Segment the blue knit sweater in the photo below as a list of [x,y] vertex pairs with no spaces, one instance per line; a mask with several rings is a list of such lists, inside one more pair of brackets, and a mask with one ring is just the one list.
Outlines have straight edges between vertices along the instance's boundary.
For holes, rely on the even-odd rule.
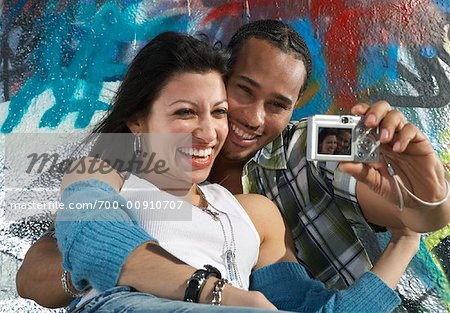
[[[128,255],[140,245],[148,241],[157,241],[138,225],[137,218],[134,211],[126,209],[126,200],[116,192],[114,188],[103,182],[96,180],[76,182],[67,187],[60,198],[65,208],[58,210],[55,227],[58,245],[63,257],[63,268],[70,272],[73,285],[79,290],[83,289],[89,284],[100,292],[112,287],[117,284],[121,269]],[[85,208],[74,209],[75,205]]]
[[[61,199],[65,208],[58,212],[56,223],[56,234],[59,247],[63,255],[63,268],[70,271],[74,286],[80,290],[85,287],[88,283],[98,290],[103,291],[116,285],[123,265],[128,255],[142,243],[156,240],[139,227],[134,212],[126,208],[126,200],[107,184],[97,180],[75,182],[65,189]],[[279,309],[300,312],[372,312],[376,313],[390,312],[401,302],[397,294],[372,272],[365,273],[354,285],[343,291],[328,291],[321,282],[311,279],[301,265],[296,263],[283,262],[270,265],[257,270],[251,276],[250,289],[260,291]],[[75,203],[91,204],[92,208],[80,210],[71,209]],[[111,203],[119,209],[106,209],[100,206],[103,200]]]
[[292,263],[284,262],[282,263],[276,263],[259,269],[252,273],[250,289],[260,291],[279,309],[289,311],[309,313],[316,312],[354,313],[371,312],[392,312],[401,302],[397,294],[381,280],[378,276],[371,272],[364,273],[353,285],[346,289],[341,291],[335,290],[328,290],[321,281],[310,279],[304,267],[297,263]]

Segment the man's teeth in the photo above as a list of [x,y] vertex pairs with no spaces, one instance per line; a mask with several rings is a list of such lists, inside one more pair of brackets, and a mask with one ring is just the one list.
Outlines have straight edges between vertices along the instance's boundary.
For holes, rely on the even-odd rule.
[[243,138],[244,139],[250,140],[256,138],[256,137],[257,136],[246,133],[235,125],[233,124],[231,124],[231,128],[235,134]]
[[183,153],[191,156],[200,157],[208,157],[212,154],[213,148],[201,149],[196,149],[192,148],[182,147],[183,148],[179,148],[179,151]]

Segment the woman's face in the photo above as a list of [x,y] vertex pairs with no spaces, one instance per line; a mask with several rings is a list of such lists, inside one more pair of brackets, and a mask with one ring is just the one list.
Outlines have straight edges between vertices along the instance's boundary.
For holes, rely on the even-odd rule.
[[336,135],[327,135],[324,139],[321,146],[321,153],[324,154],[334,154],[335,151],[337,146],[337,139]]
[[176,180],[180,179],[190,183],[198,183],[204,181],[208,176],[214,160],[222,147],[228,133],[227,111],[228,107],[225,85],[220,74],[212,71],[204,74],[184,73],[175,74],[167,83],[154,103],[148,117],[140,122],[142,133],[151,133],[151,140],[143,141],[144,150],[155,152],[155,159],[166,161],[166,167],[170,169],[167,174]]

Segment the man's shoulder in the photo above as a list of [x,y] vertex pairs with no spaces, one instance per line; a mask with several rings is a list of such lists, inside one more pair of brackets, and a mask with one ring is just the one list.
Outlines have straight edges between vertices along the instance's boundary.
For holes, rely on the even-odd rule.
[[303,119],[296,121],[291,121],[284,130],[282,134],[282,141],[288,158],[290,154],[295,151],[297,153],[304,150],[300,148],[306,146],[307,129],[308,122],[307,119]]
[[303,118],[303,119],[292,121],[291,120],[283,131],[281,135],[284,137],[291,135],[295,133],[302,133],[306,134],[308,122],[307,118]]

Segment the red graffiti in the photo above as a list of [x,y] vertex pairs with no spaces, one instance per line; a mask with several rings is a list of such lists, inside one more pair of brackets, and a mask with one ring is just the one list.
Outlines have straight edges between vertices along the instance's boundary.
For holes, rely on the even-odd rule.
[[[332,111],[340,108],[347,110],[356,103],[358,96],[357,91],[358,69],[359,58],[362,47],[377,44],[386,45],[388,40],[394,40],[399,43],[406,39],[407,43],[423,43],[425,39],[429,42],[435,34],[435,30],[425,27],[423,23],[416,23],[425,16],[429,17],[431,3],[425,0],[411,1],[378,1],[370,3],[359,2],[348,7],[346,0],[312,0],[310,6],[311,19],[315,29],[323,31],[323,47],[327,64],[329,86],[334,98],[334,103]],[[431,15],[436,17],[436,13]]]
[[242,15],[242,3],[240,2],[231,2],[231,3],[218,7],[210,11],[203,20],[201,24],[205,25],[214,21],[220,20],[226,16],[230,16],[237,17]]
[[[308,0],[251,0],[245,1],[239,0],[241,1],[232,1],[224,5],[212,8],[202,22],[202,26],[214,21],[220,21],[225,18],[233,17],[237,17],[241,19],[239,24],[242,24],[242,17],[248,13],[249,20],[270,19],[282,19],[286,21],[306,16],[308,8]],[[235,30],[236,25],[230,25],[231,30]]]
[[330,90],[333,96],[334,102],[331,110],[342,109],[347,110],[358,101],[358,64],[361,64],[360,55],[363,48],[375,45],[387,46],[388,41],[396,43],[406,43],[410,45],[438,42],[442,35],[435,30],[443,29],[445,22],[445,17],[430,0],[386,0],[364,1],[336,0],[284,1],[264,0],[240,1],[229,2],[217,7],[212,6],[209,12],[202,22],[202,26],[212,22],[220,22],[220,28],[225,34],[225,39],[244,23],[243,16],[248,12],[248,19],[253,21],[258,19],[269,18],[281,19],[288,23],[298,19],[310,19],[318,40],[323,43],[323,50],[327,65],[327,76]]

